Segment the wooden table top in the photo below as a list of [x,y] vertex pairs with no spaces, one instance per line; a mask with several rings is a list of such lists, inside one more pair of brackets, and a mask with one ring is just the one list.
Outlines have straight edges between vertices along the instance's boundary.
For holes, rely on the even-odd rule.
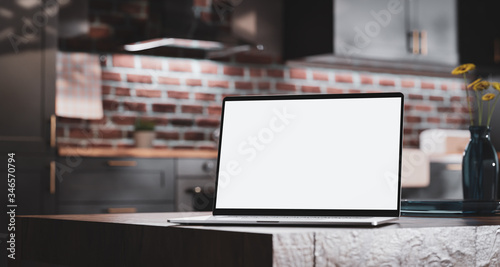
[[127,157],[150,158],[217,158],[217,150],[202,150],[180,149],[171,149],[137,148],[95,148],[73,147],[59,147],[58,152],[59,156],[70,156],[93,157]]

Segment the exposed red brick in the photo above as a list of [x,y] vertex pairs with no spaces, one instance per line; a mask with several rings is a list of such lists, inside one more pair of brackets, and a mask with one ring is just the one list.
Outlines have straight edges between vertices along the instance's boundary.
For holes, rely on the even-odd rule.
[[189,140],[198,141],[205,140],[205,134],[202,132],[189,131],[185,133],[184,134],[184,138],[185,140]]
[[134,56],[132,55],[126,55],[115,54],[112,58],[112,62],[114,67],[122,67],[133,68],[135,67],[134,60]]
[[440,123],[441,121],[442,120],[438,117],[428,117],[427,120],[427,122],[432,123]]
[[352,75],[350,74],[339,74],[335,75],[335,81],[341,83],[352,83],[353,81]]
[[104,85],[101,87],[101,91],[102,95],[109,95],[111,92],[111,86],[108,86]]
[[131,95],[130,90],[129,88],[117,87],[115,89],[115,95],[118,96],[129,96]]
[[191,62],[187,61],[170,61],[169,64],[169,69],[170,71],[181,72],[190,72],[192,71]]
[[301,87],[302,92],[309,93],[320,93],[320,87],[318,86],[304,86],[306,85],[302,86]]
[[199,114],[203,113],[203,107],[200,105],[182,105],[181,107],[181,111],[184,113],[192,113]]
[[111,119],[114,124],[121,125],[134,125],[136,120],[136,118],[135,116],[131,116],[114,115]]
[[156,132],[156,138],[160,139],[169,140],[179,140],[180,136],[181,135],[177,132],[165,132],[160,131]]
[[195,98],[196,100],[213,101],[215,100],[215,94],[201,93],[195,93]]
[[468,107],[464,106],[460,107],[455,107],[454,110],[455,113],[461,113],[468,114],[469,112],[469,111]]
[[314,80],[327,81],[329,80],[328,74],[323,72],[313,72],[312,75],[313,73],[313,78]]
[[102,71],[101,75],[101,79],[104,80],[117,81],[121,81],[121,78],[119,73],[114,72]]
[[257,84],[258,89],[263,90],[269,90],[271,86],[270,87],[270,82],[258,82],[258,86]]
[[384,86],[395,86],[395,81],[391,79],[382,79],[380,80],[379,81],[379,85]]
[[180,85],[180,79],[176,78],[166,77],[160,77],[162,76],[158,77],[158,83],[162,84],[175,85]]
[[432,106],[426,105],[415,105],[415,110],[422,111],[432,111],[433,107],[432,109]]
[[283,83],[279,82],[277,83],[276,84],[276,88],[277,90],[290,91],[296,91],[296,85],[288,83]]
[[453,124],[466,124],[467,122],[467,120],[462,118],[454,117],[449,117],[447,118],[446,119],[446,123]]
[[444,101],[444,97],[440,96],[429,96],[429,100],[434,101]]
[[440,90],[447,91],[448,89],[448,85],[446,84],[441,84],[440,88],[442,89]]
[[[368,90],[364,93],[379,93],[383,91],[377,90]],[[361,90],[359,90],[360,92],[361,94]]]
[[208,81],[208,86],[211,87],[227,88],[229,87],[229,83],[228,81],[218,80],[219,81],[215,80],[211,80],[213,81]]
[[156,125],[166,125],[168,124],[168,120],[166,118],[162,117],[140,117],[141,121],[150,122],[154,123]]
[[251,68],[249,71],[251,77],[261,77],[263,74],[263,70],[261,69]]
[[189,99],[189,92],[173,91],[168,91],[167,94],[168,98],[183,99]]
[[408,104],[405,104],[404,106],[404,110],[407,111],[411,110],[411,109],[414,107]]
[[411,88],[415,87],[415,83],[414,80],[402,80],[401,83],[401,87],[406,88]]
[[204,62],[205,63],[200,63],[201,72],[207,74],[217,74],[218,72],[218,65],[212,63],[208,63]]
[[90,26],[88,36],[93,39],[99,39],[109,37],[111,33],[109,26],[102,24],[98,25],[94,25]]
[[421,88],[424,89],[435,89],[434,83],[430,82],[421,82]]
[[439,112],[447,113],[451,113],[454,112],[454,108],[452,107],[438,107],[437,110]]
[[186,79],[186,85],[191,86],[200,86],[202,85],[202,81],[199,79]]
[[210,106],[208,107],[207,108],[208,114],[211,115],[221,115],[222,110],[221,106]]
[[351,93],[355,94],[356,93],[361,93],[361,90],[357,89],[349,89],[348,92]]
[[100,142],[100,141],[98,142],[93,142],[88,144],[88,147],[95,148],[112,148],[112,144],[104,142]]
[[307,77],[307,75],[306,70],[302,69],[291,69],[289,70],[290,76],[290,78],[295,79],[306,79]]
[[59,137],[63,137],[65,132],[65,129],[61,127],[57,127],[56,130],[56,136]]
[[171,124],[175,126],[192,126],[194,123],[193,119],[185,118],[174,118],[170,119]]
[[112,100],[104,100],[102,101],[103,105],[103,108],[104,110],[115,111],[117,110],[119,105],[118,101]]
[[342,89],[336,88],[332,88],[330,87],[328,88],[327,89],[327,93],[332,94],[341,94],[345,91]]
[[143,75],[131,74],[127,74],[127,80],[128,82],[141,83],[152,83],[152,77],[149,75]]
[[163,93],[159,90],[145,89],[136,89],[136,96],[139,97],[157,98],[161,97],[161,93]]
[[198,6],[205,7],[209,5],[208,2],[209,4],[208,0],[194,0],[193,3],[194,6]]
[[213,13],[211,12],[206,12],[203,11],[200,13],[200,17],[202,21],[207,22],[212,22],[212,21],[214,17]]
[[174,113],[176,108],[176,106],[175,104],[161,103],[156,103],[152,104],[152,110],[155,112],[172,113]]
[[272,77],[279,78],[283,78],[284,76],[284,71],[280,69],[267,69],[266,74],[267,72],[267,76]]
[[404,134],[407,135],[412,134],[413,133],[413,129],[409,128],[404,128],[403,131]]
[[235,84],[235,88],[238,89],[249,90],[253,89],[253,85],[252,82],[236,81]]
[[161,70],[162,68],[162,64],[161,60],[157,58],[153,58],[141,56],[141,65],[143,69],[148,69]]
[[201,118],[196,120],[196,124],[201,127],[215,127],[219,126],[220,122],[218,119],[208,118]]
[[122,138],[122,131],[117,129],[102,129],[100,130],[99,131],[99,136],[100,138],[109,139],[117,139]]
[[145,112],[146,110],[146,105],[145,103],[131,102],[124,102],[123,105],[125,110],[129,110],[136,111]]
[[373,78],[370,76],[365,75],[361,75],[360,78],[362,84],[373,84]]
[[417,116],[406,116],[405,118],[407,122],[412,123],[418,123],[422,121],[422,118]]
[[69,137],[74,138],[83,138],[88,139],[93,138],[94,134],[93,133],[90,129],[80,128],[70,128],[69,131]]
[[108,117],[104,116],[100,119],[93,119],[87,120],[88,123],[94,125],[103,125],[107,123],[107,118]]
[[236,76],[243,76],[244,74],[244,69],[239,67],[234,67],[226,66],[223,68],[223,72],[225,75]]
[[421,95],[413,94],[409,94],[409,99],[418,100],[423,100],[423,96]]

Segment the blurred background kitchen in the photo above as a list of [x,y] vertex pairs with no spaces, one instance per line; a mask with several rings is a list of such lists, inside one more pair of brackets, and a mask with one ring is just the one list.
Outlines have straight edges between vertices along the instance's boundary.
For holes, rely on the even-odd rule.
[[[16,0],[1,2],[0,7],[0,145],[2,153],[15,152],[17,214],[97,213],[210,210],[222,99],[229,95],[270,94],[355,93],[399,91],[405,93],[403,198],[461,199],[461,157],[468,140],[468,113],[463,80],[449,72],[460,63],[475,63],[478,67],[474,75],[500,82],[500,27],[497,15],[500,5],[499,1],[431,0],[326,0],[308,1],[217,0]],[[500,149],[500,108],[496,109],[491,125],[493,143]]]

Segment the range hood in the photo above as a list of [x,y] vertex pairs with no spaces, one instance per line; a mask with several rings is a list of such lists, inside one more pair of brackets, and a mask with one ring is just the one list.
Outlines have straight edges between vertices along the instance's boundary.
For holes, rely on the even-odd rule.
[[149,0],[149,24],[154,25],[152,32],[153,38],[124,45],[125,50],[132,52],[155,49],[165,47],[172,47],[182,49],[194,49],[204,51],[206,58],[216,58],[247,51],[260,51],[264,50],[268,53],[278,53],[281,45],[281,5],[279,0],[273,3],[261,1],[220,1],[214,0],[212,6],[200,10],[194,4],[193,0]]

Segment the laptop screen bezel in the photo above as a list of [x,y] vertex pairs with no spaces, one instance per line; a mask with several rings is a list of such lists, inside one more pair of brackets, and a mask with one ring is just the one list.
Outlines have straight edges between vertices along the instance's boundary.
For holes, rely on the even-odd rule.
[[[349,94],[319,94],[297,95],[270,95],[248,96],[228,96],[223,99],[221,117],[219,141],[215,184],[215,188],[213,208],[213,215],[272,215],[295,216],[364,216],[387,217],[400,217],[401,195],[401,179],[402,159],[403,129],[404,95],[399,92],[391,92],[389,93],[371,93]],[[341,209],[284,209],[237,209],[217,208],[218,183],[220,170],[220,156],[224,132],[224,123],[225,107],[227,102],[239,101],[266,100],[300,100],[323,99],[345,99],[348,98],[354,99],[365,98],[401,98],[400,115],[399,152],[398,175],[398,185],[397,210],[365,210],[357,209],[353,210]]]

